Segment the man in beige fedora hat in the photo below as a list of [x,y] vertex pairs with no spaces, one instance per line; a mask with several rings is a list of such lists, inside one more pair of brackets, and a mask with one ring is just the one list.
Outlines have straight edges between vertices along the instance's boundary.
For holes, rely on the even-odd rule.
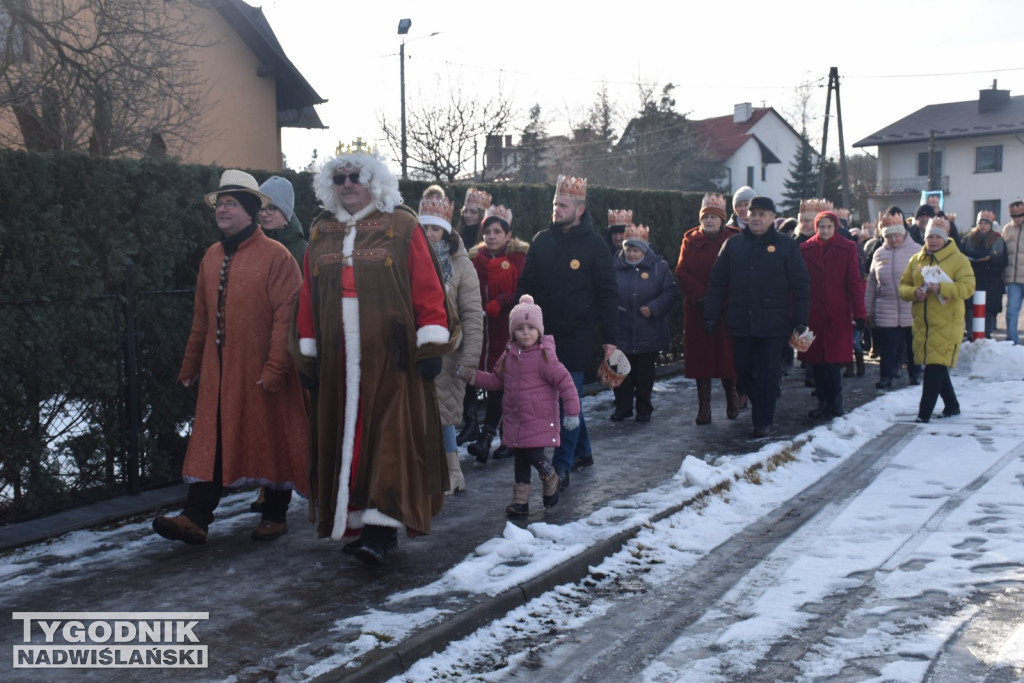
[[258,211],[270,201],[250,174],[232,169],[223,173],[219,188],[204,199],[213,208],[221,239],[206,250],[197,277],[193,323],[178,381],[185,387],[198,386],[196,412],[182,474],[189,487],[187,502],[181,515],[156,517],[152,525],[160,536],[194,545],[204,544],[223,488],[262,484],[266,490],[261,521],[251,533],[253,541],[273,540],[287,531],[286,515],[293,489],[307,496],[306,458],[307,426],[301,386],[287,347],[292,309],[302,282],[297,263],[285,247],[266,237],[257,222]]

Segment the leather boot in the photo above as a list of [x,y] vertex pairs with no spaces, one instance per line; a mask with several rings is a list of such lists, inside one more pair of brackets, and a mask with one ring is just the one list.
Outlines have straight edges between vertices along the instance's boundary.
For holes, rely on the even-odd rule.
[[466,490],[466,486],[459,459],[457,452],[447,452],[446,456],[449,473],[449,480],[450,484],[448,490],[445,491],[445,495],[449,496],[456,492]]
[[841,393],[840,393],[833,397],[829,407],[830,413],[833,417],[841,417],[846,414]]
[[816,419],[828,419],[830,416],[830,406],[828,401],[819,397],[818,403],[818,407],[808,412],[809,417]]
[[[463,417],[463,425],[456,437],[456,445],[461,446],[468,442],[475,440],[479,437],[479,428],[475,402],[470,409],[464,410]],[[467,391],[473,388],[468,386]]]
[[497,433],[499,440],[499,444],[491,456],[496,460],[510,458],[514,456],[514,449],[504,444],[501,439],[502,431],[500,428]]
[[711,423],[711,409],[710,404],[711,396],[711,378],[696,379],[698,395],[698,411],[695,422],[698,425],[706,425]]
[[541,466],[542,471],[541,476],[541,480],[543,484],[543,504],[545,508],[554,507],[558,503],[560,495],[560,480],[556,472],[550,463],[545,460]]
[[731,420],[736,418],[739,414],[741,409],[739,395],[737,391],[735,379],[726,379],[722,378],[721,382],[726,395],[727,407],[726,417]]
[[850,378],[854,377],[854,363],[845,363],[845,370],[843,374],[843,378]]
[[496,433],[495,429],[488,425],[484,425],[477,440],[469,445],[467,449],[469,453],[475,456],[479,463],[486,463],[490,457],[491,445],[492,439]]
[[864,356],[863,352],[855,352],[856,376],[859,377],[864,377],[866,370]]
[[515,483],[513,489],[513,500],[505,509],[506,514],[510,516],[520,516],[528,514],[529,510],[528,502],[531,488],[530,484]]

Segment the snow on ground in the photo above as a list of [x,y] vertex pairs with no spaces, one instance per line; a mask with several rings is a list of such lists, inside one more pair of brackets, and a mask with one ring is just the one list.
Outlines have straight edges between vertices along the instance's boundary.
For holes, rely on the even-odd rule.
[[[978,609],[967,599],[987,586],[1024,581],[1024,402],[1019,400],[1024,372],[1024,348],[988,340],[965,345],[953,377],[963,414],[958,418],[932,421],[901,449],[867,489],[844,505],[827,507],[718,603],[724,614],[709,613],[701,620],[710,623],[728,613],[735,617],[726,629],[694,628],[701,635],[682,637],[663,652],[641,676],[648,681],[727,681],[743,675],[778,641],[814,617],[803,606],[823,602],[870,577],[873,593],[849,618],[838,636],[830,636],[799,664],[808,681],[837,675],[852,659],[892,657],[882,668],[884,681],[918,681],[941,646]],[[508,524],[503,538],[490,540],[432,585],[394,596],[394,601],[453,590],[494,594],[542,572],[578,550],[724,481],[732,482],[727,493],[690,506],[643,530],[630,544],[594,570],[604,583],[628,576],[641,551],[650,570],[643,579],[648,586],[669,582],[715,547],[820,478],[894,422],[914,421],[921,388],[909,387],[888,394],[800,437],[791,449],[797,460],[771,472],[766,466],[756,482],[741,475],[756,463],[765,464],[787,444],[771,444],[754,453],[720,458],[710,465],[688,456],[672,482],[628,500],[618,501],[582,520],[559,527],[538,523],[523,530]],[[504,618],[420,662],[395,681],[457,680],[461,671],[479,680],[497,680],[528,655],[527,651],[490,660],[508,639],[544,641],[544,634],[569,632],[605,611],[601,600],[584,601],[577,586],[563,586],[513,611]],[[987,664],[1024,668],[1024,631],[1003,634],[990,652],[974,653]],[[928,596],[963,599],[961,613],[945,614]],[[374,628],[369,614],[363,630]]]

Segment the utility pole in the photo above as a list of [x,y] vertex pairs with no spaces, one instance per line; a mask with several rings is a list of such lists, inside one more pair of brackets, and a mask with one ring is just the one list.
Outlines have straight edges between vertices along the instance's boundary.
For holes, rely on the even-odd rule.
[[826,160],[826,153],[831,101],[833,91],[835,92],[837,123],[839,142],[842,194],[842,203],[844,208],[850,208],[848,173],[846,158],[841,111],[838,68],[830,67],[822,144],[818,170],[818,197],[824,197],[824,172]]

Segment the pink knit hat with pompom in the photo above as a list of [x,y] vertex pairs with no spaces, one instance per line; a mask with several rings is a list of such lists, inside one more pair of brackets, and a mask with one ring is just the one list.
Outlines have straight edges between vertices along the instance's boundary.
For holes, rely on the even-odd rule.
[[540,307],[535,304],[532,295],[526,294],[521,296],[518,304],[513,307],[509,315],[509,330],[510,334],[514,334],[515,329],[524,324],[528,324],[536,328],[542,336],[544,331],[542,312]]

